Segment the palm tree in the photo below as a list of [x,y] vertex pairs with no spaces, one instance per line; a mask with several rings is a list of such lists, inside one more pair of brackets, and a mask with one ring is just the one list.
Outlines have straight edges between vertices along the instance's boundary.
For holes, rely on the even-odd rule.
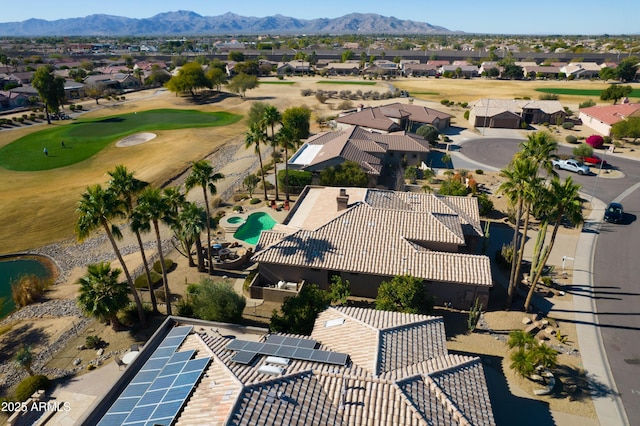
[[259,124],[252,124],[249,129],[245,136],[245,148],[249,149],[249,148],[253,147],[255,152],[258,156],[259,160],[265,200],[268,200],[267,190],[264,173],[264,168],[261,155],[260,145],[265,142],[267,137],[264,128]]
[[[288,152],[289,149],[293,149],[295,146],[295,142],[296,132],[288,126],[282,126],[275,137],[279,145],[284,149],[285,177],[285,183],[286,201],[290,201],[289,184]],[[277,182],[277,175],[276,180]]]
[[153,224],[163,279],[163,284],[167,309],[167,315],[172,315],[170,292],[168,284],[166,268],[162,247],[162,243],[159,226],[160,220],[166,223],[170,222],[171,209],[167,200],[163,195],[160,189],[148,187],[141,193],[136,207],[132,216],[132,228],[139,231],[148,232]]
[[[123,200],[127,214],[130,218],[134,208],[134,203],[133,199],[149,184],[134,177],[134,173],[129,172],[125,165],[117,165],[114,170],[107,172],[111,177],[109,184],[108,189],[116,194]],[[133,229],[139,246],[144,269],[148,284],[152,306],[154,314],[159,313],[156,298],[152,288],[152,278],[141,235],[137,229]]]
[[[536,164],[528,159],[516,158],[512,163],[508,169],[503,169],[499,174],[506,179],[500,187],[499,191],[505,194],[508,198],[511,204],[516,206],[516,224],[512,243],[515,251],[519,248],[519,240],[520,226],[524,203],[525,199],[529,200],[532,193],[530,182],[536,178],[538,169]],[[516,256],[512,260],[506,305],[508,308],[511,304],[517,285],[517,279],[516,272],[518,269]]]
[[31,347],[27,345],[23,345],[14,356],[14,361],[16,365],[26,370],[29,375],[33,377],[34,373],[31,367],[33,362],[33,355],[31,351]]
[[514,330],[509,333],[509,336],[507,342],[509,349],[515,349],[513,348],[523,349],[527,349],[535,344],[535,338],[529,333],[523,330]]
[[584,220],[579,192],[581,186],[573,183],[572,177],[567,177],[563,184],[556,176],[550,183],[550,188],[549,192],[550,200],[550,204],[553,208],[549,216],[554,218],[554,226],[548,247],[540,263],[541,267],[538,268],[531,281],[531,285],[525,301],[524,309],[528,311],[537,282],[541,276],[544,265],[546,265],[556,239],[557,233],[563,218],[566,218],[572,225],[580,225]]
[[519,349],[512,353],[510,357],[511,361],[510,368],[523,377],[528,377],[532,375],[535,371],[535,367],[533,363],[530,351],[523,349]]
[[549,176],[556,176],[557,174],[553,168],[551,157],[552,153],[557,150],[558,143],[549,132],[543,131],[528,134],[527,140],[520,144],[521,150],[513,158],[527,158],[535,162],[538,166],[540,168],[546,171]]
[[263,117],[262,121],[265,127],[271,127],[271,132],[270,145],[272,146],[274,155],[275,179],[275,191],[276,195],[275,199],[279,200],[278,182],[277,175],[277,155],[276,155],[278,144],[275,133],[275,125],[281,122],[282,117],[276,106],[270,105],[265,108]]
[[178,239],[182,242],[184,250],[188,258],[189,266],[195,266],[191,250],[194,243],[196,247],[198,272],[205,272],[202,244],[200,236],[206,226],[207,214],[205,210],[194,203],[186,203],[178,215],[177,220],[173,223],[172,227]]
[[119,228],[115,225],[110,223],[111,218],[126,217],[122,200],[112,191],[105,190],[98,184],[87,187],[82,195],[76,210],[79,214],[78,222],[76,224],[75,231],[80,241],[86,239],[92,231],[102,226],[104,229],[125,275],[132,295],[136,304],[139,316],[140,324],[145,329],[147,325],[146,315],[141,301],[130,274],[115,240],[122,238],[122,234]]
[[552,368],[556,366],[557,362],[557,358],[558,352],[545,344],[541,342],[532,347],[530,351],[530,355],[534,366],[541,366],[545,368]]
[[109,321],[114,331],[118,331],[122,329],[122,325],[117,316],[118,312],[127,306],[129,302],[128,293],[129,291],[126,283],[119,281],[120,269],[111,269],[110,263],[106,262],[102,262],[97,264],[90,264],[87,269],[87,273],[76,282],[80,287],[77,303],[84,313],[101,321]]
[[210,194],[215,195],[217,191],[214,181],[215,182],[225,177],[220,173],[214,173],[213,168],[209,162],[205,160],[201,160],[192,164],[192,169],[191,173],[186,179],[185,184],[187,192],[196,186],[200,186],[203,191],[204,198],[207,217],[206,223],[207,231],[207,247],[209,267],[209,274],[213,275],[213,268],[211,244],[211,216],[207,188]]

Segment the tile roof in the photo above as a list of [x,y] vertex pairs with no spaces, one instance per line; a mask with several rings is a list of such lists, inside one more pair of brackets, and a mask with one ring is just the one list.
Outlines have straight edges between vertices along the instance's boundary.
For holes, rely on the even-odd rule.
[[465,235],[481,236],[477,202],[453,199],[467,197],[442,197],[430,194],[416,194],[379,190],[368,190],[364,202],[356,203],[337,216],[313,230],[300,229],[276,241],[272,234],[264,235],[268,240],[258,242],[259,249],[252,259],[256,262],[351,272],[384,276],[409,274],[426,280],[486,286],[492,286],[490,263],[486,256],[435,251],[429,248],[435,244],[465,245]]
[[303,158],[301,154],[311,146],[322,146],[315,154],[310,154],[307,160],[301,160],[308,164],[303,164],[303,168],[316,169],[337,159],[356,162],[369,174],[380,175],[383,167],[382,160],[374,154],[384,154],[389,150],[411,152],[429,152],[428,143],[419,137],[412,137],[403,132],[397,132],[386,134],[377,134],[356,126],[339,132],[324,132],[311,137],[292,158]]
[[410,121],[431,124],[438,120],[442,120],[452,117],[451,115],[434,109],[422,106],[410,104],[403,104],[398,102],[390,104],[374,107],[364,108],[360,111],[355,112],[335,119],[337,122],[371,128],[386,131],[400,130],[397,120],[407,117]]
[[606,124],[611,125],[623,120],[627,117],[632,116],[632,114],[637,114],[640,109],[640,103],[623,103],[623,104],[603,106],[596,106],[580,109],[580,112],[586,115],[594,118]]
[[[326,424],[359,426],[406,425],[418,426],[437,425],[495,425],[481,360],[476,357],[447,354],[443,319],[439,317],[382,311],[351,307],[333,307],[319,313],[311,338],[321,343],[318,349],[337,351],[346,346],[351,359],[345,366],[291,359],[280,375],[263,373],[261,369],[268,361],[266,356],[258,356],[250,365],[231,361],[235,351],[225,348],[238,334],[247,337],[238,327],[220,333],[217,328],[224,325],[199,321],[194,324],[196,333],[188,336],[178,350],[196,350],[196,357],[212,357],[211,362],[174,423],[178,426],[209,424],[214,425],[303,425]],[[343,325],[325,327],[326,321],[342,317]],[[170,318],[166,321],[185,323],[189,320]],[[269,335],[255,336],[259,341],[266,341]]]
[[484,98],[477,101],[473,106],[476,115],[481,116],[485,116],[487,109],[490,113],[487,116],[492,116],[500,112],[508,111],[520,115],[524,109],[538,109],[547,114],[551,114],[559,112],[564,112],[564,109],[559,101],[548,100],[529,100],[507,99],[498,99]]

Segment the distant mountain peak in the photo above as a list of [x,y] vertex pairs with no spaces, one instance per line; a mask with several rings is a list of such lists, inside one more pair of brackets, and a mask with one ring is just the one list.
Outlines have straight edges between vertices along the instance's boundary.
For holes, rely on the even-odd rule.
[[253,34],[277,33],[288,34],[320,34],[324,33],[337,34],[357,33],[362,34],[388,33],[393,34],[421,34],[452,33],[449,29],[425,23],[383,16],[372,13],[353,13],[337,18],[322,18],[307,20],[284,16],[280,14],[264,17],[247,17],[228,12],[218,16],[206,17],[192,11],[179,10],[161,13],[149,18],[137,19],[111,15],[95,14],[80,18],[72,18],[50,21],[39,19],[30,19],[20,22],[0,23],[0,36],[90,36],[94,35],[109,36],[176,35]]

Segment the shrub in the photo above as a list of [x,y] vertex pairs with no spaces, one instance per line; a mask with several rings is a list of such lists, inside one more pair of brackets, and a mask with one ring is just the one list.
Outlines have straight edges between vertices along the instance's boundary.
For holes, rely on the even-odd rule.
[[[168,272],[170,270],[174,267],[174,263],[175,264],[173,260],[168,258],[164,258],[164,264],[165,268]],[[158,273],[162,273],[162,269],[161,267],[160,260],[157,260],[153,265],[152,269],[156,272]]]
[[207,277],[200,281],[197,291],[193,297],[193,302],[194,312],[196,317],[204,320],[236,323],[240,322],[242,318],[242,313],[246,305],[246,300],[243,296],[236,293],[231,283],[227,282],[217,283]]
[[609,136],[604,136],[604,144],[611,144],[612,140],[613,139]]
[[589,145],[585,143],[583,143],[578,146],[574,148],[572,152],[574,156],[581,157],[589,157],[594,154],[593,153],[593,148]]
[[574,144],[576,144],[578,141],[576,136],[574,135],[567,135],[565,139],[567,143]]
[[[119,313],[118,317],[122,323],[128,326],[131,326],[139,323],[139,316],[136,304],[134,303],[130,303]],[[143,309],[148,317],[149,316],[153,315],[153,311],[152,306],[148,303],[143,303]],[[162,292],[164,295],[164,291],[160,290],[156,290],[156,296],[158,292]]]
[[183,317],[189,317],[191,318],[195,316],[194,313],[194,307],[192,303],[184,299],[181,300],[176,303],[177,314],[178,316]]
[[523,129],[527,129],[528,127],[528,123],[524,121],[523,120],[520,124],[520,128]]
[[312,95],[313,94],[313,90],[311,89],[303,89],[301,90],[301,94],[303,97],[307,97]]
[[26,306],[39,300],[44,293],[51,285],[51,280],[41,278],[34,275],[22,275],[15,281],[11,283],[11,287],[12,297],[15,303],[18,308]]
[[214,197],[211,201],[211,206],[212,208],[216,208],[220,206],[223,202],[222,198],[218,196],[219,197]]
[[254,205],[260,203],[261,200],[257,198],[253,198],[248,202],[252,205]]
[[[135,278],[134,282],[134,286],[138,289],[148,289],[148,284],[147,280],[146,273],[144,273]],[[152,270],[150,272],[152,283],[152,288],[156,287],[162,283],[162,275],[156,271]]]
[[475,172],[476,174],[481,175],[485,172],[481,169],[476,169]]
[[267,190],[271,190],[274,189],[274,185],[270,182],[265,180],[263,185]]
[[[305,171],[293,170],[289,170],[288,176],[289,184],[289,192],[300,192],[306,186],[312,183],[313,176],[311,172]],[[286,183],[286,175],[285,170],[280,170],[277,177],[280,188],[284,190]]]
[[242,206],[238,205],[234,205],[236,206],[233,206],[232,210],[235,212],[241,212],[243,210]]
[[441,104],[447,106],[448,106],[450,102],[448,99],[444,99],[440,101]]
[[464,116],[464,119],[468,120],[470,115],[470,111],[468,110],[467,109],[464,113],[463,118]]
[[585,141],[587,144],[594,148],[601,148],[604,143],[604,139],[602,136],[598,135],[590,135]]
[[81,110],[83,109],[83,105],[78,104],[77,106],[76,104],[76,110]]
[[237,193],[233,195],[233,201],[235,202],[239,202],[249,198],[250,197],[246,194],[242,193]]
[[100,336],[94,335],[90,335],[86,337],[84,346],[88,349],[98,349],[104,346],[105,344],[104,340],[99,337]]
[[579,109],[591,107],[596,105],[596,104],[593,100],[589,99],[588,100],[584,102],[579,104]]
[[513,260],[515,250],[513,244],[509,243],[510,244],[503,244],[501,250],[496,252],[496,262],[501,266],[505,268],[510,267]]
[[494,206],[493,202],[489,197],[487,194],[479,194],[475,197],[477,197],[479,206],[479,214],[484,217],[488,216],[493,210]]
[[560,97],[556,94],[552,93],[544,93],[539,96],[540,100],[558,100],[559,98]]
[[575,127],[574,123],[569,121],[566,121],[562,123],[562,125],[563,129],[570,130],[574,128]]
[[164,289],[158,289],[153,291],[155,292],[156,300],[163,303],[166,303],[166,295]]
[[18,385],[15,392],[15,397],[16,401],[23,402],[30,398],[32,394],[39,390],[47,390],[50,385],[50,381],[46,376],[42,375],[33,375],[35,376],[30,376],[21,381]]

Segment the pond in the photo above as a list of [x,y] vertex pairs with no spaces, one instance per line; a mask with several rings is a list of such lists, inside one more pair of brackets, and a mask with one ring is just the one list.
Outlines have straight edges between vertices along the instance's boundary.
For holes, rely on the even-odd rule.
[[0,298],[5,299],[1,310],[0,311],[0,318],[4,317],[13,311],[15,308],[11,293],[11,282],[26,274],[31,275],[35,275],[41,278],[51,277],[51,271],[47,266],[50,260],[46,259],[47,265],[36,257],[31,256],[27,257],[14,257],[0,258]]

